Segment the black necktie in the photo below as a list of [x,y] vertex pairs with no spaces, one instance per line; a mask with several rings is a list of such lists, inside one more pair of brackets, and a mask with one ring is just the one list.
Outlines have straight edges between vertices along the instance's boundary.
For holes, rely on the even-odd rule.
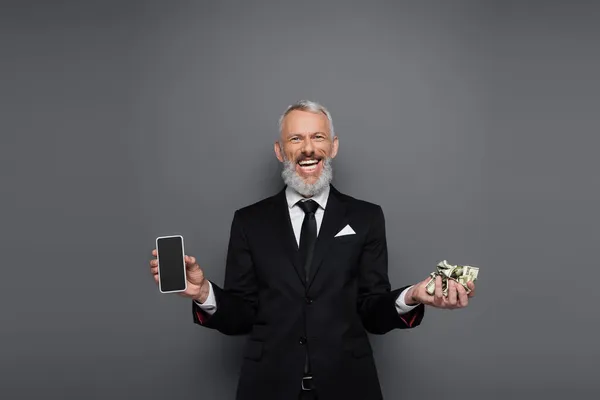
[[[299,207],[303,210],[305,214],[301,229],[299,251],[300,259],[305,271],[305,278],[308,283],[309,273],[313,255],[314,247],[317,236],[317,228],[315,215],[318,205],[314,200],[307,200],[298,202]],[[310,368],[308,354],[307,352],[306,355],[304,369],[305,375],[310,375]]]
[[305,216],[302,225],[300,239],[299,250],[301,262],[305,270],[305,279],[308,281],[310,267],[312,260],[314,247],[317,236],[317,226],[315,217],[315,213],[319,205],[313,200],[308,200],[306,201],[301,201],[297,204],[304,210]]

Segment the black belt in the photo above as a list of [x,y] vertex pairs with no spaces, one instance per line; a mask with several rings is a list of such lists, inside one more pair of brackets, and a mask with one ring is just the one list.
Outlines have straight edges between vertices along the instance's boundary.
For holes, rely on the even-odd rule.
[[303,391],[310,391],[315,389],[312,375],[305,375],[302,379],[302,383],[301,387]]

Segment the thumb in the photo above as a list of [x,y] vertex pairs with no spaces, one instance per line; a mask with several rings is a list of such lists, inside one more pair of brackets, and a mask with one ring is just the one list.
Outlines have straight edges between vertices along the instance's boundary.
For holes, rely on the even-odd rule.
[[194,272],[200,270],[200,268],[198,264],[196,263],[192,263],[194,264],[186,264],[186,269],[190,272]]
[[420,286],[426,286],[432,278],[430,277],[432,276],[426,276],[428,277],[424,279],[417,284]]
[[185,260],[186,268],[188,271],[194,271],[198,269],[200,268],[196,262],[196,261],[195,257],[191,256],[185,256]]

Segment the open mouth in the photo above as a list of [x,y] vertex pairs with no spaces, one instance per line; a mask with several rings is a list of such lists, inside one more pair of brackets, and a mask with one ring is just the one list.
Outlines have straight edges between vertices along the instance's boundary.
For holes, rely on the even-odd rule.
[[301,171],[308,173],[313,172],[317,170],[321,163],[321,159],[305,159],[298,162],[298,165]]

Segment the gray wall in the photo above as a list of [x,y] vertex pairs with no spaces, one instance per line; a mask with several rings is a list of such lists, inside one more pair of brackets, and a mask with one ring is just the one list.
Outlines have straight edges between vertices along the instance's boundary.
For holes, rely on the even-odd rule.
[[310,2],[187,1],[1,2],[0,22],[2,199],[0,321],[0,386],[3,399],[163,399],[231,399],[235,391],[242,341],[193,325],[189,301],[175,295],[160,295],[149,273],[150,252],[158,235],[180,232],[210,278],[221,284],[232,211],[280,189],[279,166],[272,152],[277,117],[290,102],[304,98],[319,100],[331,109],[341,142],[334,183],[343,192],[381,204],[386,214],[391,279],[395,287],[426,278],[440,259],[481,266],[478,294],[467,310],[452,311],[429,310],[420,328],[373,338],[385,398],[501,399],[539,397],[580,399],[597,393],[598,329],[598,165],[600,8],[591,2],[496,1]]

